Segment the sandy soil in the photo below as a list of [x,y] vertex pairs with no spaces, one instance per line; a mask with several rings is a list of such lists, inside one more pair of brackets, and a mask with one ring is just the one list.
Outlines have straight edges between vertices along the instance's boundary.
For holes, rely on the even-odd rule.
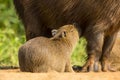
[[2,70],[1,68],[0,73],[0,80],[120,80],[120,72],[91,72],[81,73],[83,72],[75,73],[59,73],[55,72],[43,73],[34,73],[24,72],[20,72],[20,70],[18,69],[10,69]]

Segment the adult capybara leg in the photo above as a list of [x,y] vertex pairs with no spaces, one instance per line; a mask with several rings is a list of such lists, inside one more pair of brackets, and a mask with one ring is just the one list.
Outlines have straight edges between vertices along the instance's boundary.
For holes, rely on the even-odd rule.
[[102,70],[105,71],[116,71],[110,67],[110,63],[109,59],[110,61],[109,57],[110,59],[110,54],[111,52],[116,39],[117,33],[118,32],[115,33],[112,35],[105,36],[104,41],[103,48],[102,52],[101,61]]
[[88,30],[86,35],[85,33],[85,36],[88,42],[87,44],[87,48],[88,58],[86,64],[83,66],[82,71],[99,71],[100,69],[99,64],[99,60],[102,53],[102,49],[103,43],[104,33],[102,32],[97,32],[89,30],[89,32]]

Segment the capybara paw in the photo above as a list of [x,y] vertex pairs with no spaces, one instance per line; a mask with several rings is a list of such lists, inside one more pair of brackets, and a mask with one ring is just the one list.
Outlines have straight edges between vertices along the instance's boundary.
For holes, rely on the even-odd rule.
[[105,72],[116,72],[116,69],[112,67],[111,66],[109,61],[105,60],[104,59],[101,63],[102,71]]
[[[105,72],[116,72],[117,70],[113,68],[111,68],[108,64],[105,69],[105,66],[102,66],[102,71]],[[108,68],[108,66],[109,66],[109,67]]]
[[118,71],[114,68],[109,65],[111,64],[105,63],[101,65],[102,67],[102,71],[105,72],[115,72]]
[[101,67],[99,63],[99,61],[94,61],[88,60],[87,62],[83,67],[81,71],[84,72],[97,72],[101,71]]

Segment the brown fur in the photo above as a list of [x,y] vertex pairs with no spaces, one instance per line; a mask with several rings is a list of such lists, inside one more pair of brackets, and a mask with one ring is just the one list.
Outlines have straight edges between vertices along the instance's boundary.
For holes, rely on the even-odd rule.
[[79,39],[79,35],[77,29],[76,30],[75,26],[71,25],[64,25],[66,26],[62,26],[52,38],[41,37],[37,37],[30,40],[25,43],[19,50],[19,57],[18,55],[19,59],[20,69],[21,71],[34,72],[48,72],[54,70],[52,71],[65,72],[63,71],[67,72],[71,72],[73,71],[72,68],[70,61],[70,58],[72,51],[76,44]]
[[14,0],[15,6],[17,11],[25,26],[26,37],[27,39],[28,40],[38,36],[44,36],[49,37],[51,36],[50,31],[54,28],[58,28],[61,26],[69,23],[70,24],[74,22],[78,23],[79,25],[79,29],[82,29],[82,35],[87,39],[88,43],[87,47],[88,57],[87,63],[84,65],[83,69],[87,70],[88,67],[90,71],[91,71],[95,70],[94,66],[95,64],[97,68],[96,61],[98,64],[99,60],[102,67],[102,70],[105,71],[109,70],[106,62],[109,57],[116,38],[116,35],[120,27],[119,28],[120,22],[120,0]]

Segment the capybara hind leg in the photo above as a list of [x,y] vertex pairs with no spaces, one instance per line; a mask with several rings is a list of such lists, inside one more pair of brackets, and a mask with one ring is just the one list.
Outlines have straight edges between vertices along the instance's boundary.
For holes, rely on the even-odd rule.
[[104,32],[100,31],[99,33],[97,32],[95,31],[97,30],[93,31],[92,31],[88,29],[85,35],[88,43],[87,44],[87,48],[88,58],[85,64],[82,69],[82,71],[86,71],[84,72],[89,71],[100,71],[99,68],[100,70],[99,65],[99,63],[98,65],[99,61],[99,60],[101,56],[102,52],[103,40],[104,36]]
[[111,72],[116,71],[113,67],[112,69],[110,65],[110,61],[109,57],[110,59],[110,54],[111,52],[116,39],[117,33],[118,32],[114,33],[113,35],[109,35],[105,37],[104,42],[102,54],[101,59],[101,63],[102,69],[104,72],[109,71],[113,71]]
[[115,72],[116,70],[110,66],[110,60],[109,62],[106,58],[106,60],[102,60],[102,65],[101,63],[102,67],[102,71],[105,72],[110,71],[111,72]]
[[74,71],[71,64],[70,59],[69,59],[66,64],[65,68],[65,72],[74,72]]

